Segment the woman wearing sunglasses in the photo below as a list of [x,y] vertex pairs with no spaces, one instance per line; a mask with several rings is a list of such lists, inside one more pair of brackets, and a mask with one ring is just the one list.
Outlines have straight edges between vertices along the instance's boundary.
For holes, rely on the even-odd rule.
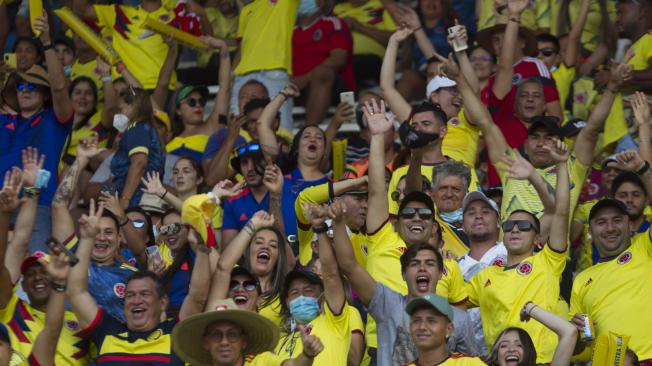
[[215,310],[216,305],[220,304],[223,300],[229,298],[233,300],[239,309],[255,312],[258,312],[258,305],[262,295],[261,287],[257,277],[248,270],[242,266],[237,266],[230,271],[215,271],[213,279],[211,283],[211,288],[206,306],[205,311],[210,311]]

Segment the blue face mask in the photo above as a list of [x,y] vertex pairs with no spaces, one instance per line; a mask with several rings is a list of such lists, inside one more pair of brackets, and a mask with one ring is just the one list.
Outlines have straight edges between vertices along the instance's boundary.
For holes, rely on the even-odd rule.
[[306,16],[314,14],[319,10],[319,8],[316,2],[316,0],[301,0],[298,11],[298,15],[301,16]]
[[319,315],[320,309],[319,303],[317,298],[300,296],[290,302],[290,312],[293,319],[303,324],[307,324]]
[[451,212],[446,213],[444,212],[440,212],[439,215],[443,221],[449,224],[452,224],[457,222],[461,222],[463,219],[463,210],[464,209],[460,208],[456,210]]

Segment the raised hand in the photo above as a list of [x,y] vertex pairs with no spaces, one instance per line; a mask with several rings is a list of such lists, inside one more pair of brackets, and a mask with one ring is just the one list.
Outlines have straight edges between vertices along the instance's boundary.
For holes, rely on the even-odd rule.
[[382,99],[380,102],[380,107],[377,103],[374,98],[370,101],[366,102],[363,107],[363,111],[368,122],[369,129],[372,135],[383,134],[388,131],[392,128],[392,121],[386,117],[386,112],[385,103]]
[[253,226],[254,230],[259,230],[263,228],[270,227],[274,226],[274,216],[262,210],[255,213],[254,215],[249,221]]
[[297,85],[291,82],[288,82],[285,86],[279,93],[281,95],[285,96],[286,99],[294,97],[298,97],[300,94],[300,90]]
[[346,206],[342,200],[336,199],[328,208],[328,215],[333,221],[334,222],[342,222],[344,218],[344,214],[346,213]]
[[240,135],[240,131],[247,121],[247,115],[243,114],[239,116],[235,116],[234,114],[230,114],[229,117],[227,127],[227,136],[236,139]]
[[409,28],[401,28],[396,31],[390,36],[390,42],[395,42],[400,43],[406,39],[414,33],[414,30]]
[[413,31],[415,31],[422,27],[421,22],[415,10],[410,7],[403,4],[398,4],[398,10],[399,12],[398,17],[398,21],[405,26]]
[[49,31],[50,29],[48,20],[47,13],[44,8],[42,14],[44,15],[37,17],[33,25],[33,27],[36,31],[40,31],[41,33],[39,37],[43,44],[47,44],[51,43]]
[[42,257],[38,259],[39,263],[44,266],[50,277],[50,280],[57,284],[66,284],[70,270],[69,257],[63,252],[52,251],[50,254],[50,259],[49,263]]
[[649,125],[651,116],[650,109],[646,96],[643,92],[638,91],[634,93],[634,94],[631,100],[631,104],[636,122],[639,125]]
[[625,61],[623,63],[617,64],[612,60],[610,67],[609,73],[610,77],[608,82],[607,87],[613,90],[619,89],[625,82],[631,79],[632,75],[633,67]]
[[342,125],[343,122],[355,119],[355,112],[354,107],[350,104],[345,102],[341,102],[337,107],[334,115],[331,121],[331,125],[334,125],[338,127]]
[[214,187],[212,191],[213,195],[214,195],[220,199],[225,198],[233,197],[239,194],[242,190],[244,188],[245,182],[240,182],[236,184],[229,180],[224,180],[217,183]]
[[619,153],[615,156],[617,161],[625,170],[633,172],[637,172],[644,167],[645,162],[638,152],[634,150],[630,150]]
[[27,187],[31,187],[35,185],[37,180],[38,172],[43,167],[45,159],[45,155],[41,155],[39,158],[38,149],[35,147],[28,147],[22,150],[22,154],[23,174],[22,173],[23,184]]
[[529,178],[535,173],[535,169],[530,162],[523,157],[517,150],[513,150],[515,156],[511,156],[507,154],[504,154],[500,161],[502,164],[497,165],[496,168],[501,171],[508,173],[508,178],[511,179],[524,180]]
[[93,158],[99,154],[107,150],[106,148],[98,148],[97,146],[98,140],[97,135],[95,132],[90,139],[84,139],[79,142],[77,146],[77,158],[89,160]]
[[145,187],[140,189],[145,193],[152,194],[162,198],[167,191],[160,180],[160,176],[158,172],[147,172],[146,177],[142,177],[141,180]]
[[95,73],[96,73],[101,76],[111,76],[111,65],[108,64],[104,59],[99,56],[97,57],[96,58],[96,64]]
[[552,158],[555,163],[560,163],[568,161],[570,155],[570,151],[565,143],[559,139],[555,139],[552,146],[546,145],[543,146],[543,149],[549,152]]
[[303,353],[307,358],[313,359],[323,351],[324,347],[320,339],[316,336],[310,335],[309,328],[303,328],[305,329],[300,329],[302,342],[303,346]]
[[20,169],[15,166],[13,169],[5,173],[3,188],[0,192],[0,212],[4,215],[11,215],[17,209],[21,202],[18,196],[23,186],[22,177],[22,173]]
[[448,78],[453,80],[457,79],[460,75],[460,69],[456,62],[453,59],[452,53],[448,55],[448,59],[442,59],[442,63],[440,66],[440,74]]
[[263,183],[269,192],[278,194],[282,194],[283,185],[284,181],[283,175],[279,167],[272,162],[270,157],[266,157],[267,162],[264,173],[263,178]]
[[119,218],[124,217],[125,215],[124,210],[121,206],[119,197],[117,192],[112,195],[110,192],[102,191],[100,193],[99,202],[101,203],[102,207],[106,209],[114,215]]
[[324,223],[328,217],[329,210],[327,205],[316,205],[304,202],[304,210],[306,217],[306,219],[310,222],[313,227],[320,227],[324,225]]
[[[468,45],[468,34],[465,26],[461,24],[461,26],[456,33],[450,34],[448,35],[447,39],[450,46],[453,47],[453,41],[456,40],[463,40],[465,44],[466,42]],[[455,24],[456,26],[460,26],[460,25],[457,18],[455,20]]]
[[529,0],[507,0],[507,7],[510,15],[520,15],[529,5]]
[[91,199],[90,201],[88,214],[84,214],[78,219],[79,226],[80,238],[95,238],[100,231],[99,222],[102,216],[104,207],[101,203],[96,210],[95,200]]

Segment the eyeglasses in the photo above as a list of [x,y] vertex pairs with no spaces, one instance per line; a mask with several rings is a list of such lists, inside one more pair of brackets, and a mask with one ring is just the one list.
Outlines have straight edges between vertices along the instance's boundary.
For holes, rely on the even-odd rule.
[[251,280],[247,280],[242,282],[234,281],[236,280],[231,280],[229,285],[229,289],[232,291],[236,291],[242,288],[247,292],[251,292],[256,291],[257,287],[257,283],[256,282]]
[[171,224],[165,225],[161,227],[159,231],[160,235],[173,235],[179,233],[181,229],[181,224],[177,223],[173,223]]
[[557,53],[557,52],[554,48],[550,47],[546,47],[538,50],[538,53],[543,55],[547,57],[551,56]]
[[426,208],[408,208],[410,207],[402,209],[399,214],[400,218],[406,219],[410,219],[413,218],[417,213],[419,217],[419,218],[424,220],[433,218],[433,213],[430,209]]
[[39,88],[35,85],[27,82],[25,82],[17,84],[16,86],[16,90],[19,92],[33,92],[37,90]]
[[135,220],[131,220],[131,223],[134,228],[139,229],[143,228],[145,225],[145,221],[143,220],[137,219]]
[[237,331],[233,330],[225,333],[220,331],[216,331],[206,334],[206,336],[211,338],[215,341],[221,342],[226,336],[227,341],[231,343],[238,341],[243,334],[241,331]]
[[470,57],[470,61],[473,62],[480,62],[478,61],[488,62],[492,61],[492,57],[490,56],[484,55],[482,56],[474,56]]
[[199,106],[203,108],[206,104],[207,103],[205,99],[203,98],[188,98],[182,103],[186,103],[189,107],[193,108],[197,106]]
[[513,231],[514,227],[518,227],[518,231],[528,232],[534,229],[536,229],[534,224],[527,220],[509,220],[505,222],[504,222],[502,226],[502,228],[504,232],[509,232]]
[[256,152],[260,151],[260,145],[258,144],[247,144],[237,149],[237,155],[240,156],[244,155],[247,152]]

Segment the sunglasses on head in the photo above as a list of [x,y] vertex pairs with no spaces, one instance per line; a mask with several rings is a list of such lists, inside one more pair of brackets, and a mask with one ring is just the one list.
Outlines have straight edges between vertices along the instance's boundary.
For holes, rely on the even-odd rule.
[[510,232],[512,231],[514,227],[518,227],[519,231],[526,232],[528,232],[534,229],[536,230],[536,228],[534,224],[527,220],[509,220],[505,222],[504,222],[502,226],[502,228],[504,232]]
[[231,280],[229,286],[230,290],[232,291],[236,291],[242,288],[246,291],[251,292],[255,291],[257,288],[257,284],[255,281],[251,280],[246,280],[242,282]]
[[16,90],[19,92],[33,92],[37,90],[39,88],[35,85],[27,82],[23,82],[16,85]]
[[181,224],[177,223],[173,223],[171,224],[165,225],[161,227],[159,231],[160,235],[173,235],[178,233],[181,229]]
[[538,50],[538,53],[543,55],[547,57],[554,55],[557,51],[553,48],[551,47],[546,47]]
[[187,98],[183,103],[187,104],[189,107],[193,108],[197,106],[204,107],[206,104],[207,103],[205,99],[203,98]]
[[433,213],[430,209],[426,208],[411,208],[407,207],[400,211],[399,216],[402,218],[406,219],[410,219],[414,217],[414,216],[418,214],[420,219],[426,220],[427,219],[432,219],[433,217]]
[[144,227],[146,222],[143,220],[137,219],[135,220],[131,220],[132,226],[137,229],[140,229]]
[[245,145],[237,149],[237,155],[240,156],[244,155],[247,152],[256,152],[260,151],[260,145],[258,144],[247,144],[249,145]]

